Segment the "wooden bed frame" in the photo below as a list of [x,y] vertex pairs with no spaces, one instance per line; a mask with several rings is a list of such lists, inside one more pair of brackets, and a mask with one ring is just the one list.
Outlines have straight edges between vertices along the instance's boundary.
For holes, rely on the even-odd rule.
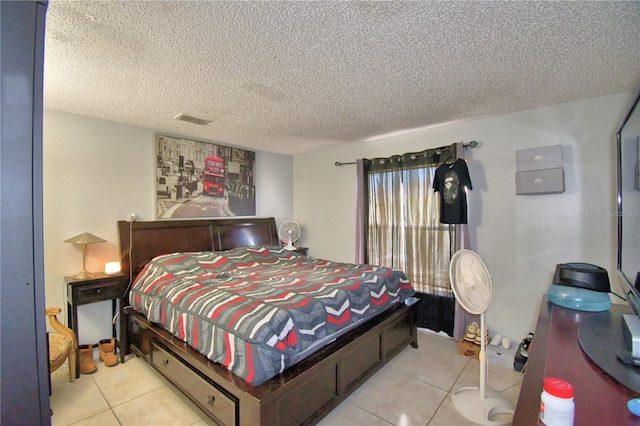
[[[392,358],[408,345],[418,347],[414,299],[396,306],[345,334],[302,361],[258,386],[253,386],[220,365],[211,361],[165,330],[147,320],[128,306],[123,309],[127,316],[126,330],[122,330],[120,338],[124,347],[149,363],[164,376],[215,423],[227,425],[288,425],[315,424]],[[147,262],[157,255],[181,251],[195,251],[226,250],[235,247],[253,245],[280,245],[274,218],[235,219],[140,222],[119,221],[120,257],[123,272],[134,278]],[[128,293],[123,300],[128,301]]]

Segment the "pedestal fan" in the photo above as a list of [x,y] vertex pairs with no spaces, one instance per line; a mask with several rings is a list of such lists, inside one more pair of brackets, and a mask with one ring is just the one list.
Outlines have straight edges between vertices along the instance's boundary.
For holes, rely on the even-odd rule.
[[510,424],[512,420],[514,411],[510,403],[503,398],[496,392],[486,390],[487,373],[485,313],[492,301],[493,295],[492,279],[489,271],[481,259],[475,252],[468,250],[460,250],[453,255],[449,268],[451,285],[458,303],[468,312],[472,314],[479,314],[481,319],[481,344],[479,356],[480,370],[480,384],[479,388],[472,387],[462,388],[454,392],[451,397],[456,410],[470,420],[480,424],[491,425]]

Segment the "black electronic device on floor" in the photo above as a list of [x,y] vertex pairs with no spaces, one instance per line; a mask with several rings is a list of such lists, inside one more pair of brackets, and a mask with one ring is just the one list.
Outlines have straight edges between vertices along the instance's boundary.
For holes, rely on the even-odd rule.
[[528,354],[528,349],[534,338],[534,333],[529,333],[522,341],[519,346],[514,357],[514,370],[518,372],[522,372],[528,360],[529,352]]

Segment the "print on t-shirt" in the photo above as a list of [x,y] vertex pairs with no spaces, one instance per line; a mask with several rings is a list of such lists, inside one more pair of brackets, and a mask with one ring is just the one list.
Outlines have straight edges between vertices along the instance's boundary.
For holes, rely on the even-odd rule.
[[449,204],[453,204],[457,198],[457,194],[459,185],[459,180],[457,174],[453,171],[449,171],[445,174],[444,185],[444,197],[445,203]]

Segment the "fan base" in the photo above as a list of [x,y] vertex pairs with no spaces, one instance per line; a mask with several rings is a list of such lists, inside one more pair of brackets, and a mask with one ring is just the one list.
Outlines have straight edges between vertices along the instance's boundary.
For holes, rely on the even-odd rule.
[[452,393],[451,397],[452,401],[457,411],[468,419],[476,423],[486,425],[500,425],[511,424],[513,419],[514,410],[510,403],[497,393],[492,391],[486,390],[484,399],[481,399],[480,388],[462,388]]

